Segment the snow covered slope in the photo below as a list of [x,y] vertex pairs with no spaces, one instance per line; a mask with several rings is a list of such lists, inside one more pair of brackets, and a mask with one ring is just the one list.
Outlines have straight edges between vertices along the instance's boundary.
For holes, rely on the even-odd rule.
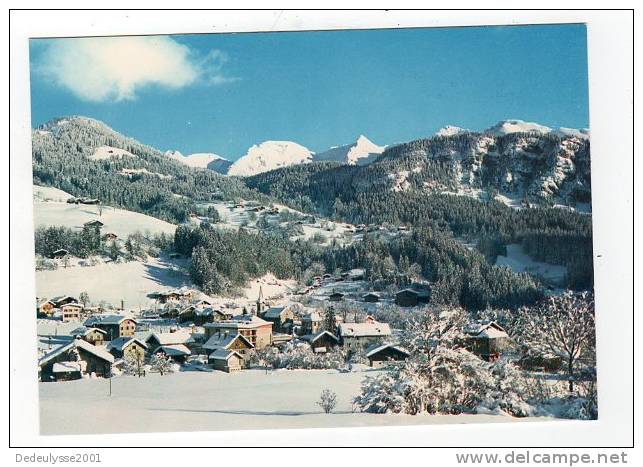
[[232,164],[228,171],[228,175],[248,176],[281,168],[297,164],[312,162],[313,153],[308,149],[296,143],[289,141],[267,141],[257,145],[252,146],[246,154]]
[[462,133],[468,132],[468,130],[455,126],[448,125],[438,130],[435,134],[435,136],[443,136],[443,137],[456,135]]
[[526,132],[535,132],[545,134],[550,132],[551,128],[535,123],[512,119],[514,120],[506,120],[498,122],[497,124],[485,130],[484,133],[492,134],[496,136],[502,136],[513,133]]
[[229,167],[231,162],[219,155],[212,153],[197,153],[188,155],[184,155],[178,151],[166,151],[165,155],[172,159],[194,168],[208,168],[212,170],[220,171],[216,169],[223,166]]
[[385,147],[377,145],[371,141],[364,135],[360,135],[358,139],[354,143],[347,145],[330,148],[329,150],[314,155],[313,159],[315,162],[324,161],[334,161],[351,165],[359,164],[361,165],[370,162],[378,156],[384,151]]

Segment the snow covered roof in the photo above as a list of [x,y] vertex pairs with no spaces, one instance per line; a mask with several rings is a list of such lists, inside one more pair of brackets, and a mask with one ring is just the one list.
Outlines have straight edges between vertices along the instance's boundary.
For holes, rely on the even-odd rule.
[[235,355],[240,358],[243,358],[239,353],[233,350],[223,349],[218,349],[209,355],[210,360],[211,359],[218,360],[226,360],[226,361],[234,355]]
[[254,347],[250,341],[246,338],[240,334],[226,333],[218,333],[211,336],[205,344],[203,344],[203,348],[207,350],[215,350],[221,348],[227,349],[235,340],[239,339],[245,342],[250,348]]
[[107,350],[116,349],[122,351],[131,344],[135,342],[147,349],[148,348],[147,344],[136,338],[132,337],[120,337],[109,342],[106,346]]
[[73,336],[83,337],[87,335],[92,332],[98,332],[102,334],[108,334],[104,330],[97,328],[91,327],[81,326],[77,328],[76,328],[70,332],[70,335]]
[[372,322],[366,323],[341,323],[339,326],[339,334],[343,337],[362,337],[385,336],[391,335],[391,330],[388,323]]
[[191,355],[191,351],[184,345],[180,344],[174,344],[172,345],[164,345],[160,347],[156,351],[162,350],[165,354],[171,357],[176,356],[184,356]]
[[507,332],[498,324],[494,321],[487,321],[479,321],[471,323],[465,328],[465,332],[471,337],[478,338],[499,338],[508,337]]
[[114,358],[105,348],[96,346],[81,339],[75,339],[70,342],[61,346],[39,359],[38,365],[41,366],[45,364],[54,358],[71,349],[74,347],[79,348],[103,360],[113,363]]
[[84,367],[80,364],[84,362],[74,361],[66,361],[64,362],[59,362],[54,364],[52,370],[55,373],[62,373],[81,372]]
[[161,346],[168,345],[181,344],[185,344],[193,342],[192,334],[184,331],[176,331],[178,332],[164,333],[158,333],[154,332],[147,337],[146,342],[149,342],[150,338],[155,338]]
[[120,325],[124,320],[128,319],[132,320],[136,322],[131,316],[119,315],[113,314],[115,315],[102,315],[92,316],[85,321],[83,325],[88,326],[99,324]]
[[396,345],[388,343],[389,344],[374,344],[368,347],[365,351],[365,356],[368,357],[372,356],[388,348],[393,349],[408,356],[410,353],[404,349]]
[[302,321],[306,321],[317,322],[322,321],[322,318],[319,312],[314,311],[302,317]]
[[315,342],[319,339],[324,335],[327,335],[334,340],[338,342],[339,342],[339,340],[337,336],[336,336],[332,333],[326,330],[314,334],[310,334],[302,336],[301,339],[305,340],[311,344]]
[[272,326],[272,323],[264,320],[254,315],[246,314],[248,315],[239,315],[235,316],[228,320],[205,324],[205,327],[216,328],[236,328],[234,329],[243,328],[247,329],[250,328],[254,328],[268,325]]
[[285,306],[281,306],[279,307],[272,307],[267,310],[266,311],[263,316],[267,318],[278,318],[280,317],[282,312],[288,307]]

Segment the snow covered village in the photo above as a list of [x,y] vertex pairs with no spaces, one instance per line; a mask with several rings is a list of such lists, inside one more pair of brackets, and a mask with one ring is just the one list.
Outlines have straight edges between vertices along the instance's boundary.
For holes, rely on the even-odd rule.
[[[477,423],[526,423],[534,421],[591,420],[598,418],[594,300],[590,134],[583,119],[528,121],[515,118],[489,121],[486,107],[470,113],[486,117],[453,122],[454,114],[430,110],[431,124],[412,118],[397,128],[392,114],[362,110],[359,118],[339,119],[345,109],[367,104],[339,105],[332,115],[274,109],[248,120],[262,106],[263,88],[241,92],[252,83],[238,78],[205,85],[200,64],[218,59],[208,71],[225,69],[227,61],[202,49],[215,38],[157,37],[90,39],[44,40],[32,49],[34,56],[52,69],[66,62],[49,57],[75,47],[88,64],[102,54],[160,48],[194,70],[193,82],[168,92],[162,79],[150,113],[136,86],[123,84],[91,93],[86,82],[64,99],[90,101],[75,114],[38,111],[31,128],[36,297],[22,297],[25,303],[35,300],[36,344],[33,379],[38,381],[41,435]],[[281,93],[305,103],[317,94],[299,88],[311,78],[305,66],[292,69],[304,77]],[[382,83],[408,107],[413,108],[418,95],[402,96],[404,88]],[[227,85],[230,91],[201,112],[196,110]],[[205,128],[195,115],[223,112]],[[128,104],[123,112],[105,112],[105,95],[117,106]],[[35,74],[34,90],[67,82],[40,83]],[[183,93],[195,92],[188,102]]]

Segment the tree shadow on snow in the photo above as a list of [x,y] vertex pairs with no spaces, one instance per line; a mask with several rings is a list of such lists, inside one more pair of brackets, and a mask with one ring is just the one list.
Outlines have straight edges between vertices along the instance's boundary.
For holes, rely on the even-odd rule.
[[[146,410],[155,411],[180,412],[197,413],[225,414],[229,415],[270,416],[294,416],[315,415],[324,414],[323,411],[279,411],[281,410],[273,411],[245,410],[218,410],[214,409],[210,410],[202,409],[182,409],[160,408],[149,408]],[[333,414],[349,414],[354,412],[348,411],[333,411]]]

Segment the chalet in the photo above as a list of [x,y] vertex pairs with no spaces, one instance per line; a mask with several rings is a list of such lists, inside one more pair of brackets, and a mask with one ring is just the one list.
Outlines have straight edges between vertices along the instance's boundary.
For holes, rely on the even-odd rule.
[[64,296],[58,296],[51,299],[52,302],[56,308],[60,308],[63,305],[71,303],[78,303],[78,300],[74,297],[66,295],[62,295]]
[[173,344],[169,345],[164,345],[159,347],[155,350],[154,354],[163,354],[172,359],[173,361],[181,363],[186,361],[191,354],[191,350],[186,346],[182,344]]
[[382,323],[374,321],[362,323],[340,323],[338,327],[340,340],[343,346],[354,349],[365,348],[373,344],[378,344],[391,337],[391,331],[390,326],[386,323]]
[[95,205],[100,204],[100,200],[95,198],[81,198],[76,200],[78,204],[79,203],[89,205]]
[[192,305],[189,305],[179,310],[178,315],[178,319],[179,323],[189,322],[193,322],[194,321],[196,306]]
[[339,292],[333,292],[333,293],[329,295],[329,300],[334,302],[338,302],[343,300],[345,295],[343,293]]
[[117,239],[118,237],[117,235],[111,232],[109,232],[104,235],[104,239],[107,241],[113,241]]
[[52,259],[62,259],[68,255],[69,255],[69,251],[65,249],[58,249],[54,251],[51,256]]
[[212,335],[205,344],[201,347],[210,354],[222,349],[236,351],[244,357],[247,355],[250,350],[254,348],[251,342],[241,334],[236,334],[224,332]]
[[211,307],[200,309],[202,308],[196,308],[194,311],[194,319],[193,321],[196,326],[203,326],[204,324],[211,323],[218,321],[229,319],[230,317],[229,315],[219,309]]
[[102,347],[95,346],[81,339],[73,339],[73,340],[44,355],[38,362],[40,380],[44,382],[58,381],[78,378],[84,375],[93,375],[101,377],[107,377],[111,376],[111,366],[114,361],[114,357]]
[[173,319],[178,318],[180,311],[178,307],[169,305],[171,306],[166,306],[160,310],[159,309],[158,315],[160,318],[167,319]]
[[407,288],[396,293],[395,299],[395,303],[399,306],[406,307],[411,307],[416,306],[421,303],[427,303],[430,298],[430,294],[428,290],[421,289],[417,288]]
[[96,345],[102,345],[105,341],[106,332],[104,330],[97,328],[82,326],[70,331],[70,335],[76,338],[82,339],[91,344]]
[[374,344],[365,349],[365,356],[368,358],[370,367],[379,367],[390,361],[401,361],[406,359],[410,356],[409,352],[394,344]]
[[102,228],[104,225],[105,224],[98,220],[94,220],[86,222],[82,225],[85,227]]
[[340,342],[338,337],[328,331],[324,330],[315,334],[310,334],[302,336],[301,339],[309,343],[315,353],[324,353],[333,348],[337,346]]
[[213,334],[229,332],[230,333],[237,333],[242,335],[258,349],[261,349],[272,345],[272,323],[250,314],[245,314],[232,317],[231,319],[210,323],[204,325],[206,336],[209,339]]
[[321,330],[323,323],[323,319],[319,312],[313,311],[303,316],[301,320],[301,334],[305,335],[310,334],[317,334]]
[[244,359],[242,355],[234,350],[219,349],[209,355],[209,359],[212,363],[215,370],[223,371],[228,373],[241,370],[244,366]]
[[133,318],[121,315],[95,315],[97,316],[92,316],[85,321],[84,325],[90,327],[95,327],[104,330],[106,333],[106,340],[113,340],[119,337],[134,337],[137,323]]
[[37,306],[37,313],[39,317],[41,316],[52,317],[56,308],[55,303],[51,300],[45,300],[40,302]]
[[481,321],[469,324],[465,329],[466,341],[467,348],[475,354],[487,361],[491,361],[496,360],[507,346],[509,342],[509,337],[506,331],[500,325],[493,321]]
[[148,348],[147,344],[136,338],[130,337],[120,337],[109,342],[106,348],[114,357],[125,359],[129,357],[138,360],[143,360],[146,352]]
[[295,317],[294,308],[293,306],[280,306],[278,307],[272,307],[265,310],[260,316],[263,319],[272,323],[273,325],[273,332],[282,333],[291,333],[292,331],[293,321]]
[[154,295],[160,303],[175,303],[180,301],[185,298],[184,293],[177,291],[170,291],[168,292],[160,292]]
[[151,334],[145,339],[145,343],[148,347],[151,354],[156,354],[161,347],[176,346],[182,346],[187,348],[187,345],[195,343],[194,342],[193,336],[189,333],[185,331],[174,331],[176,332],[160,333],[155,332]]
[[73,322],[80,321],[80,315],[83,308],[82,304],[74,303],[67,303],[60,307],[62,314],[62,322]]
[[380,298],[380,295],[374,292],[370,292],[362,296],[364,302],[370,303],[379,302]]

